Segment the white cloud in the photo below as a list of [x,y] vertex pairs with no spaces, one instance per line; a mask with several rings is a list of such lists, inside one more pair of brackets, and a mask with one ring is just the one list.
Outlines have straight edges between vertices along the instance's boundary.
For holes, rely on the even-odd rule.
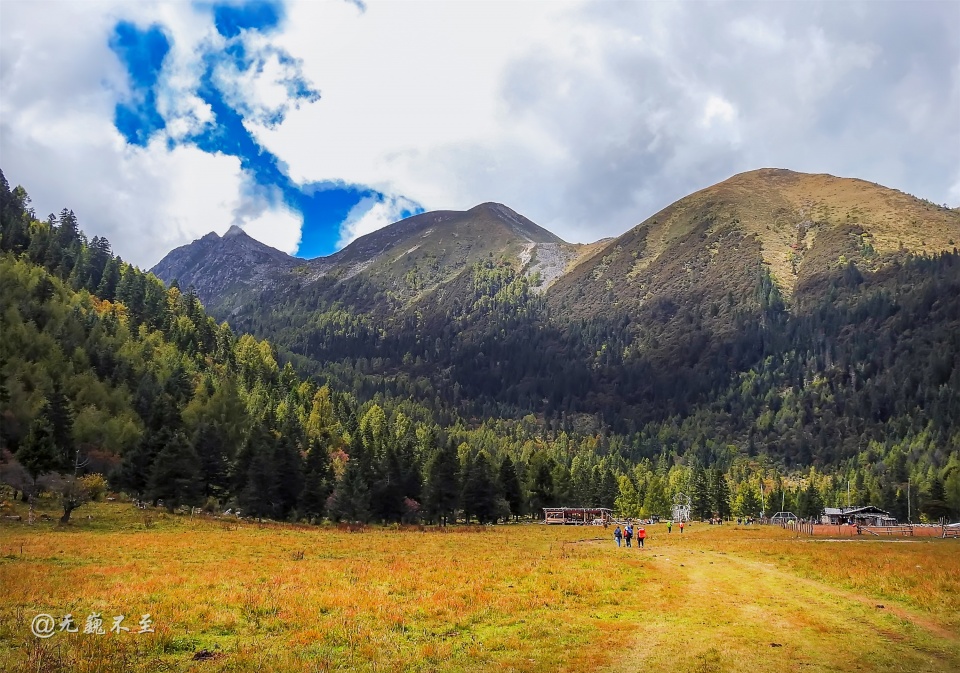
[[[235,223],[263,242],[291,253],[299,244],[301,218],[280,204],[279,199],[256,188],[236,157],[206,153],[190,145],[168,146],[167,138],[193,133],[210,120],[210,110],[195,96],[185,95],[200,77],[195,57],[196,45],[210,38],[209,22],[186,5],[113,3],[4,2],[0,44],[0,143],[3,169],[9,181],[25,185],[41,218],[66,206],[74,210],[87,234],[108,237],[118,255],[143,267],[150,267],[171,249],[212,231],[223,233]],[[126,74],[108,46],[110,34],[119,19],[131,20],[143,28],[158,20],[176,38],[162,75],[165,85],[158,105],[171,122],[167,131],[154,137],[146,147],[129,146],[113,125],[114,106],[127,89]]]
[[340,228],[340,237],[337,243],[337,247],[343,247],[360,237],[382,228],[403,218],[404,212],[411,212],[417,205],[404,197],[386,195],[382,199],[372,196],[365,197],[352,207]]
[[[295,0],[281,29],[266,38],[247,33],[250,48],[278,48],[303,61],[304,76],[324,94],[320,101],[289,110],[285,122],[271,126],[272,112],[284,107],[284,63],[267,57],[262,70],[244,76],[222,64],[216,73],[235,102],[252,113],[245,123],[299,182],[328,181],[366,185],[393,197],[358,205],[340,229],[341,244],[399,217],[402,195],[431,208],[468,208],[483,201],[502,201],[569,240],[585,241],[619,233],[678,197],[741,171],[767,165],[861,177],[942,202],[960,199],[960,35],[950,29],[960,17],[956,3],[785,3],[419,2],[371,1],[362,12],[354,3]],[[127,147],[112,125],[114,106],[126,93],[126,74],[106,45],[117,19],[131,20],[143,27],[159,21],[174,39],[158,103],[173,139],[188,137],[213,121],[210,109],[194,93],[202,71],[201,46],[223,44],[204,8],[176,2],[42,2],[4,0],[0,39],[0,146],[6,177],[27,187],[41,215],[68,204],[91,234],[107,235],[124,257],[149,266],[173,246],[238,221],[262,241],[291,251],[299,218],[282,207],[276,195],[256,189],[235,158],[180,147],[171,151],[160,136],[146,148]]]
[[[468,208],[484,200],[500,200],[568,239],[583,241],[621,232],[674,199],[743,170],[771,166],[862,177],[941,201],[949,195],[954,168],[960,161],[960,118],[956,113],[960,86],[949,70],[960,58],[960,41],[946,26],[955,8],[890,3],[784,4],[503,3],[492,12],[487,3],[404,3],[372,1],[362,14],[346,3],[293,2],[287,25],[278,39],[286,50],[303,58],[305,71],[323,92],[323,100],[294,112],[277,128],[252,127],[258,138],[284,161],[297,182],[340,179],[411,197],[429,208]],[[897,88],[909,90],[910,96],[895,96]]]

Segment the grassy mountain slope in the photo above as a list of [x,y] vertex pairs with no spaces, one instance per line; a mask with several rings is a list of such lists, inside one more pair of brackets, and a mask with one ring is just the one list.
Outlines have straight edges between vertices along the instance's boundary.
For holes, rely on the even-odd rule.
[[[584,430],[606,426],[645,437],[642,453],[653,456],[662,442],[651,439],[668,426],[686,437],[687,447],[708,448],[696,435],[753,446],[796,461],[831,461],[890,431],[889,423],[900,423],[899,436],[920,433],[932,422],[946,438],[954,434],[952,416],[944,411],[956,394],[936,394],[937,386],[954,379],[959,364],[937,353],[956,353],[957,272],[949,255],[925,265],[914,258],[949,249],[960,237],[960,217],[956,212],[862,181],[766,169],[739,175],[676,202],[618,238],[588,246],[564,246],[563,273],[544,290],[531,270],[546,246],[563,246],[538,228],[514,226],[498,205],[485,204],[465,213],[425,213],[370,235],[333,257],[300,267],[295,282],[278,284],[244,300],[230,319],[235,328],[275,340],[303,370],[334,377],[356,390],[419,398],[442,414],[453,410],[475,419],[533,413],[546,422]],[[809,386],[811,381],[829,381],[829,394]],[[909,391],[898,387],[905,376],[917,385]],[[809,409],[819,409],[831,420],[824,422]],[[850,413],[869,417],[856,423]]]
[[620,312],[633,310],[671,290],[680,294],[709,290],[719,285],[726,291],[736,291],[744,286],[743,265],[763,264],[787,299],[827,272],[856,257],[869,269],[876,270],[889,256],[904,252],[927,254],[950,250],[960,242],[960,216],[957,212],[863,180],[799,173],[778,169],[762,169],[738,175],[679,200],[612,241],[560,280],[551,294],[556,304],[578,305],[576,312],[590,314],[608,309]]

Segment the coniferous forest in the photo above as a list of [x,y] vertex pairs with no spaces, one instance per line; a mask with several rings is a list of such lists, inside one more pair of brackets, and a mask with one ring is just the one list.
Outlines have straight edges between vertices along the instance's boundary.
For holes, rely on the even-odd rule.
[[[25,499],[45,489],[61,499],[65,519],[96,491],[106,489],[173,508],[186,505],[281,520],[433,523],[506,521],[555,505],[612,507],[628,517],[667,515],[677,492],[691,495],[695,516],[752,516],[784,508],[806,517],[847,501],[876,504],[902,519],[960,517],[960,252],[900,257],[874,271],[853,260],[789,303],[762,267],[754,275],[750,310],[734,315],[732,332],[708,341],[697,336],[711,316],[735,306],[706,306],[704,315],[682,305],[653,307],[671,317],[688,312],[689,334],[680,340],[650,324],[639,333],[618,317],[563,318],[515,267],[495,260],[473,265],[448,289],[458,297],[428,313],[387,323],[353,308],[379,300],[363,280],[267,292],[257,299],[272,311],[239,310],[230,325],[212,319],[192,288],[165,283],[120,259],[102,237],[87,238],[72,210],[38,219],[22,186],[11,188],[4,177],[0,183],[0,440],[2,480]],[[297,309],[307,304],[326,308],[309,314]]]

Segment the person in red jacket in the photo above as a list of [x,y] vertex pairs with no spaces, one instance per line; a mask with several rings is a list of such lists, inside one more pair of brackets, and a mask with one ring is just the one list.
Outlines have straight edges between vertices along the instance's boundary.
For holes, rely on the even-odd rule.
[[683,532],[684,526],[684,522],[681,520],[679,523],[679,528],[681,535]]
[[640,548],[643,548],[646,535],[645,528],[641,525],[638,529],[636,535],[638,543]]

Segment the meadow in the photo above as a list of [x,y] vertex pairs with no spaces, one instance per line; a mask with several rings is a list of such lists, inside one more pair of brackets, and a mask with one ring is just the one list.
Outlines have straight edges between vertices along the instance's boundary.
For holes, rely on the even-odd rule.
[[[694,525],[682,533],[651,525],[646,549],[618,549],[605,529],[519,525],[435,529],[367,527],[361,531],[211,519],[141,511],[128,504],[94,503],[78,511],[74,525],[4,521],[0,526],[0,671],[527,671],[960,671],[960,540],[799,538],[780,528]],[[40,639],[30,633],[31,620],[39,613],[72,614],[80,630]],[[116,615],[125,615],[129,633],[82,634],[88,614],[101,613],[107,631]],[[136,634],[141,614],[150,613],[155,633]]]

